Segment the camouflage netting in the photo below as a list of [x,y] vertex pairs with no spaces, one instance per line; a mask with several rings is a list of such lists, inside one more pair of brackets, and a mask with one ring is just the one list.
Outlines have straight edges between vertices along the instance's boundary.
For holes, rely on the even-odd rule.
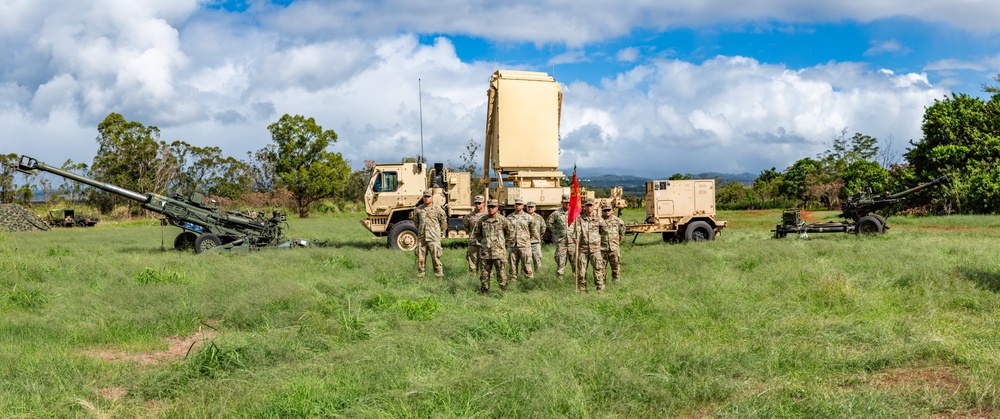
[[12,232],[42,230],[50,230],[49,226],[38,216],[29,210],[18,204],[0,204],[0,232]]

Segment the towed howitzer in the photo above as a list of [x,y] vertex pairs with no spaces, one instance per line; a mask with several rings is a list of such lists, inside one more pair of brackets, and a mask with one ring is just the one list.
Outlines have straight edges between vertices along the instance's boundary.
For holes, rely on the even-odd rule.
[[844,222],[827,222],[806,224],[801,218],[800,211],[796,209],[784,211],[782,215],[782,224],[776,226],[773,238],[782,238],[791,233],[797,233],[805,237],[809,233],[843,232],[861,234],[882,234],[889,228],[886,223],[888,216],[888,209],[894,205],[903,201],[910,195],[925,188],[947,182],[947,176],[942,176],[931,181],[897,193],[891,194],[885,193],[875,196],[868,194],[858,194],[844,201],[841,205],[841,212],[839,216],[850,221]]
[[26,173],[38,170],[47,172],[91,186],[140,203],[142,208],[162,215],[161,223],[175,226],[185,230],[175,237],[174,247],[179,250],[194,250],[196,254],[208,251],[245,253],[263,248],[302,246],[311,245],[308,241],[297,239],[288,240],[284,236],[284,231],[287,226],[286,215],[278,211],[274,211],[268,216],[261,212],[256,216],[236,211],[223,211],[207,203],[205,196],[198,192],[185,196],[174,194],[169,197],[151,193],[140,193],[114,185],[85,177],[47,165],[27,156],[21,156],[17,170]]

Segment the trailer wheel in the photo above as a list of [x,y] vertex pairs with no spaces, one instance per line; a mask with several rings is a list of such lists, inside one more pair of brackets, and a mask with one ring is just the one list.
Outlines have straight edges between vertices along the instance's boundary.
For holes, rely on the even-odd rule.
[[685,241],[691,242],[702,241],[711,241],[715,239],[715,232],[709,224],[703,221],[696,221],[689,224],[685,230],[684,235]]
[[863,235],[880,234],[884,233],[884,224],[875,216],[868,215],[859,219],[856,225],[856,234]]
[[388,240],[390,248],[406,251],[411,251],[415,249],[417,245],[417,229],[412,221],[406,220],[395,224],[390,231]]
[[677,232],[663,232],[662,235],[662,239],[664,242],[671,243],[676,243],[680,242],[680,237],[675,233]]
[[199,236],[194,242],[194,249],[196,254],[202,253],[222,244],[222,240],[217,236],[210,233],[206,233]]
[[188,231],[184,231],[176,236],[174,243],[174,249],[181,251],[188,251],[194,249],[195,243],[197,236],[195,233]]

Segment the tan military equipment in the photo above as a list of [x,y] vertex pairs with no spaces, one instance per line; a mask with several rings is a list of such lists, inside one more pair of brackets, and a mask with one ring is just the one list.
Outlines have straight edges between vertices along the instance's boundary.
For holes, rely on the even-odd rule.
[[[512,212],[515,199],[536,202],[536,212],[544,217],[559,208],[562,195],[569,193],[569,188],[560,186],[564,174],[558,170],[559,138],[562,93],[560,85],[546,73],[500,70],[493,74],[488,92],[484,157],[484,173],[474,179],[487,185],[486,198],[498,200],[503,213]],[[412,250],[416,243],[416,230],[408,215],[420,203],[424,189],[431,189],[435,203],[442,206],[450,219],[445,237],[466,237],[461,218],[473,210],[471,187],[472,173],[447,171],[439,162],[430,168],[426,163],[375,164],[365,199],[367,218],[360,222],[377,237],[387,237],[388,246],[404,250]],[[594,192],[586,192],[591,199]]]
[[646,194],[644,198],[646,217],[644,223],[626,225],[626,234],[637,234],[633,241],[638,237],[638,233],[662,233],[663,241],[699,241],[714,240],[727,225],[727,221],[717,221],[716,216],[715,180],[657,180],[646,182]]

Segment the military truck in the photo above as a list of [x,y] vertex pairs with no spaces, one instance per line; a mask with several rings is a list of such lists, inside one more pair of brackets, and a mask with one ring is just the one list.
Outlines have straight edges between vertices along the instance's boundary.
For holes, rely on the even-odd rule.
[[47,222],[51,227],[71,227],[75,226],[82,227],[91,227],[96,225],[100,220],[96,217],[81,215],[77,215],[75,209],[56,209],[48,211]]
[[[535,202],[537,212],[544,216],[559,208],[562,195],[569,193],[569,188],[559,186],[564,174],[558,170],[558,148],[562,93],[560,85],[548,73],[500,70],[492,75],[488,92],[483,174],[475,180],[486,186],[486,195],[499,201],[504,212],[512,211],[514,200],[520,198],[527,202]],[[447,171],[439,162],[432,167],[421,163],[375,164],[365,198],[367,217],[360,222],[377,237],[387,237],[387,246],[403,250],[412,250],[416,245],[416,229],[409,216],[421,199],[423,190],[432,189],[435,203],[443,207],[449,218],[447,237],[466,237],[460,218],[473,210],[472,173]]]
[[661,233],[663,240],[669,242],[690,241],[713,241],[727,225],[726,221],[716,220],[715,179],[709,180],[656,180],[646,182],[646,193],[644,199],[646,217],[643,223],[626,224],[626,234],[634,234],[633,243],[640,233]]

